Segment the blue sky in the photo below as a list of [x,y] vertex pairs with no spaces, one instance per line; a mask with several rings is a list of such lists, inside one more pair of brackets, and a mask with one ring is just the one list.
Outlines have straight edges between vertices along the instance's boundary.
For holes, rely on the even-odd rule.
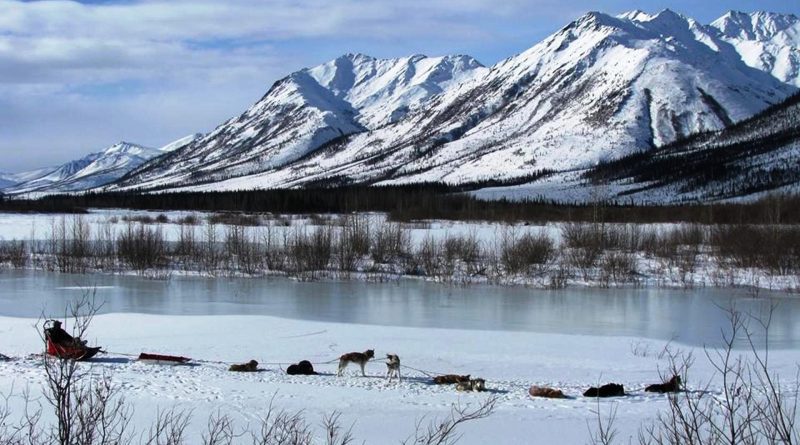
[[0,0],[0,171],[19,171],[67,161],[124,140],[156,147],[193,132],[207,132],[222,121],[237,114],[264,94],[274,80],[301,68],[318,64],[348,52],[360,52],[379,57],[395,57],[418,53],[431,55],[469,54],[488,65],[526,49],[591,9],[614,14],[634,9],[654,12],[669,8],[707,23],[731,10],[766,10],[800,15],[800,0],[727,1],[519,0],[247,0],[37,1]]

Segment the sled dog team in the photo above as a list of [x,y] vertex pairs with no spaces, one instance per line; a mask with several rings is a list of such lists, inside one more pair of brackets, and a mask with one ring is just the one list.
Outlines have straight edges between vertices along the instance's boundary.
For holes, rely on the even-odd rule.
[[[454,385],[458,391],[474,391],[481,392],[486,390],[486,380],[481,378],[473,378],[469,375],[444,374],[433,377],[433,383],[440,385]],[[360,367],[362,376],[366,376],[365,371],[366,364],[375,357],[374,349],[369,349],[363,352],[350,352],[340,356],[337,372],[337,376],[342,376],[345,369],[352,363]],[[622,384],[610,383],[599,387],[592,387],[583,393],[584,397],[617,397],[626,395]],[[646,392],[668,393],[681,391],[681,378],[675,374],[668,382],[650,385],[645,388]],[[396,377],[399,383],[402,379],[400,371],[401,363],[398,354],[386,354],[386,361],[387,371],[386,378],[389,382]],[[556,398],[564,398],[568,397],[560,389],[536,386],[530,386],[529,393],[533,397]],[[296,364],[289,366],[286,372],[290,375],[317,375],[310,362],[304,360]],[[230,366],[229,371],[250,372],[256,371],[258,364],[254,359],[245,364]]]
[[[486,390],[485,380],[480,378],[472,379],[469,375],[463,376],[451,375],[433,377],[434,384],[455,384],[458,391],[482,391]],[[340,356],[337,372],[337,376],[342,376],[344,371],[351,363],[360,366],[362,376],[366,376],[365,371],[366,364],[376,356],[373,348],[362,352],[350,352]],[[387,370],[386,379],[390,381],[396,378],[399,383],[402,379],[400,357],[396,354],[386,354],[386,362]],[[290,375],[317,375],[309,361],[304,360],[288,367],[286,373]],[[258,372],[258,361],[252,360],[247,363],[230,365],[229,371],[238,372]]]

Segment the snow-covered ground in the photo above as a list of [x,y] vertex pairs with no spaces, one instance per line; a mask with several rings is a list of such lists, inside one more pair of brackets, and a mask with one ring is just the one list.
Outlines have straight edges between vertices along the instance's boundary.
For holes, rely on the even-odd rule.
[[[323,415],[338,410],[345,425],[353,424],[354,436],[369,443],[395,443],[411,434],[418,419],[446,416],[453,403],[475,404],[492,395],[499,397],[497,409],[490,417],[464,426],[462,444],[586,443],[598,407],[604,414],[616,406],[620,443],[624,443],[668,404],[665,396],[642,392],[645,384],[659,381],[659,373],[668,363],[658,355],[667,342],[625,337],[596,337],[516,332],[431,329],[300,321],[263,316],[168,316],[129,314],[107,314],[96,317],[87,338],[110,351],[95,363],[82,364],[98,372],[108,371],[136,410],[134,423],[139,431],[147,429],[157,410],[178,407],[193,411],[189,443],[195,443],[205,427],[208,415],[217,411],[231,415],[241,427],[258,422],[274,395],[276,407],[302,411],[317,428]],[[384,378],[386,369],[380,359],[387,353],[399,354],[404,365],[433,372],[466,374],[487,379],[488,393],[459,393],[451,387],[430,385],[429,377],[405,367],[402,383],[387,383]],[[367,365],[367,377],[361,377],[352,366],[343,378],[334,376],[336,364],[315,366],[321,376],[286,376],[278,366],[267,363],[300,361],[327,362],[346,352],[375,347],[377,359]],[[5,355],[24,357],[42,348],[32,319],[0,317],[0,344]],[[10,362],[0,362],[0,392],[7,394],[29,388],[38,396],[44,376],[41,361],[33,358],[21,358]],[[139,363],[120,353],[137,354],[142,351],[182,355],[208,361],[245,362],[253,358],[264,364],[264,371],[250,374],[230,373],[224,363],[198,362],[196,366],[165,367]],[[697,361],[690,374],[689,388],[696,388],[711,378],[711,396],[721,388],[702,352],[674,344],[670,347],[694,353]],[[580,395],[587,387],[611,381],[624,384],[629,396],[599,401]],[[797,350],[774,350],[769,357],[774,370],[785,376],[794,376],[798,360]],[[563,400],[533,399],[526,393],[531,384],[561,387],[571,398]],[[13,396],[9,405],[19,413],[22,399]]]

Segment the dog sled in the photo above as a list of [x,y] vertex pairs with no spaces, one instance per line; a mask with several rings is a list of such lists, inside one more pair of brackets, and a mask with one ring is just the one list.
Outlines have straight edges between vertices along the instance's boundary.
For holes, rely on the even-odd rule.
[[188,364],[191,360],[191,358],[181,356],[177,356],[158,354],[145,353],[141,353],[136,360],[143,363],[161,365],[181,365]]
[[82,361],[88,360],[95,356],[97,353],[102,352],[102,347],[90,347],[86,346],[86,342],[79,339],[74,339],[63,331],[60,326],[60,322],[52,320],[48,320],[45,325],[46,353],[51,356],[69,360]]

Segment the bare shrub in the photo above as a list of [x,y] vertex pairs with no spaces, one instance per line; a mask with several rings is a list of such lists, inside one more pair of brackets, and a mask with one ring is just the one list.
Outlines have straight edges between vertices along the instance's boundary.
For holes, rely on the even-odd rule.
[[570,275],[570,269],[568,261],[562,255],[557,253],[554,258],[554,266],[549,277],[548,287],[552,289],[562,289],[567,286]]
[[265,262],[268,269],[275,271],[282,271],[286,269],[286,246],[289,244],[288,239],[288,231],[283,231],[279,232],[271,222],[265,228],[262,232],[262,242],[264,246],[265,254]]
[[240,226],[257,226],[261,225],[261,220],[258,215],[230,212],[224,212],[222,213],[218,213],[208,216],[208,224],[214,224],[233,225]]
[[618,432],[615,426],[618,405],[615,403],[610,406],[608,414],[604,416],[601,410],[600,399],[598,396],[596,403],[596,407],[592,412],[596,421],[594,428],[587,422],[589,429],[589,443],[592,445],[613,445]]
[[604,224],[595,223],[591,224],[575,223],[567,223],[562,226],[562,237],[567,248],[570,265],[580,270],[585,281],[588,280],[592,270],[596,267],[606,245],[607,238]]
[[628,283],[633,281],[636,274],[636,261],[635,256],[631,253],[620,251],[610,251],[605,253],[600,261],[600,266],[601,280],[607,287],[610,283],[621,284]]
[[794,226],[766,225],[723,225],[715,227],[711,239],[720,260],[741,268],[761,268],[772,274],[785,275],[796,273],[800,268],[800,227]]
[[85,273],[92,253],[90,244],[91,234],[90,227],[83,216],[73,216],[68,222],[66,217],[62,216],[58,222],[54,222],[51,232],[49,251],[54,257],[56,269],[60,272],[71,273]]
[[293,272],[297,273],[310,272],[310,277],[315,277],[317,272],[326,270],[332,257],[333,249],[333,243],[332,228],[328,227],[321,227],[309,232],[304,229],[299,229],[295,230],[291,237],[288,255],[290,264]]
[[201,251],[200,258],[201,267],[206,271],[210,273],[216,272],[219,268],[223,257],[219,243],[216,223],[215,224],[209,221],[205,226]]
[[117,252],[120,262],[141,273],[149,269],[162,269],[168,267],[168,262],[166,244],[161,227],[149,227],[143,224],[138,224],[128,223],[126,229],[119,235],[117,243]]
[[371,237],[369,217],[361,215],[348,215],[340,222],[342,229],[343,238],[347,243],[354,255],[361,256],[366,256],[370,251]]
[[146,434],[141,441],[144,445],[181,445],[185,443],[184,436],[191,419],[191,411],[173,409],[159,410],[156,415],[156,419]]
[[200,246],[197,237],[195,226],[186,224],[181,224],[178,228],[178,238],[171,253],[179,260],[182,267],[186,270],[190,270],[199,266]]
[[29,257],[27,251],[27,246],[25,241],[12,240],[5,242],[0,241],[0,263],[9,263],[14,268],[23,268],[27,266]]
[[440,246],[432,236],[426,236],[419,247],[417,258],[419,258],[421,267],[425,275],[430,276],[437,276],[441,273],[440,252]]
[[91,261],[92,267],[101,270],[112,270],[116,264],[116,242],[112,226],[108,225],[102,225],[97,232],[97,237],[92,243],[93,249],[93,255]]
[[473,231],[465,235],[447,235],[441,243],[440,251],[443,259],[442,264],[446,274],[453,275],[458,267],[459,263],[464,265],[468,274],[475,274],[478,270],[481,257],[481,246],[476,233]]
[[200,224],[200,219],[194,214],[190,214],[183,217],[179,218],[176,222],[181,225],[196,225]]
[[[335,256],[336,265],[339,271],[347,273],[358,270],[362,259],[370,254],[372,243],[371,230],[369,218],[364,215],[345,215],[338,218],[336,223],[340,228],[336,237]],[[387,255],[382,249],[388,248],[388,245],[381,245],[379,248],[378,256]],[[386,240],[386,244],[390,241]]]
[[229,269],[242,272],[251,275],[255,274],[262,269],[263,258],[257,236],[249,227],[235,225],[226,227],[225,240],[226,255],[229,261]]
[[370,252],[373,259],[376,263],[387,263],[395,260],[404,254],[404,247],[408,245],[410,241],[410,234],[397,223],[382,223],[373,231],[370,246]]
[[[53,410],[56,421],[52,429],[45,432],[48,443],[57,443],[61,445],[127,443],[131,439],[128,434],[128,429],[132,411],[107,373],[99,377],[80,365],[78,361],[42,354],[43,367],[45,375],[45,385],[44,398]],[[67,306],[72,320],[72,335],[77,339],[85,337],[93,319],[103,305],[97,304],[93,292],[85,292],[80,299]]]
[[544,272],[554,259],[556,255],[555,243],[544,231],[534,234],[526,233],[518,237],[513,231],[507,230],[503,232],[500,248],[501,250],[500,259],[507,272],[513,274],[523,273],[527,274]]
[[423,418],[418,421],[414,434],[401,443],[405,445],[451,445],[457,443],[461,437],[457,430],[464,423],[488,417],[493,413],[497,402],[497,397],[488,397],[476,407],[472,408],[459,404],[452,406],[450,414],[446,418],[431,421],[425,426]]
[[[706,349],[706,358],[713,368],[722,385],[720,392],[712,396],[711,381],[706,382],[699,390],[683,393],[668,394],[668,407],[653,423],[642,428],[639,434],[639,441],[643,444],[691,443],[702,444],[725,444],[798,443],[800,433],[796,425],[800,374],[796,373],[788,391],[784,389],[786,382],[769,365],[769,325],[776,306],[771,306],[766,315],[746,315],[731,307],[726,310],[730,325],[723,333],[723,345],[719,349]],[[671,374],[681,376],[685,385],[693,359],[683,354],[671,352],[669,356]],[[735,344],[743,338],[747,346],[746,355],[737,351]],[[755,331],[762,330],[764,335],[764,345],[756,344]],[[752,322],[756,323],[756,330],[750,327]]]
[[233,418],[218,411],[210,415],[208,420],[206,432],[202,436],[201,441],[203,445],[232,445],[237,437],[237,435],[234,429]]
[[150,224],[154,224],[155,220],[152,216],[148,215],[125,215],[121,218],[123,222],[131,223]]

